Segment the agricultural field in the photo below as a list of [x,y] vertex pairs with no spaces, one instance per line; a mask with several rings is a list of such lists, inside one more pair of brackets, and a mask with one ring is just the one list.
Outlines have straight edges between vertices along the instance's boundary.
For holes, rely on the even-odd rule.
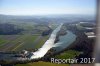
[[30,35],[26,34],[28,35],[1,35],[0,38],[0,50],[3,51],[17,51],[26,50],[24,49],[29,50],[33,49],[37,48],[37,49],[41,47],[49,37],[48,36],[34,35]]
[[71,66],[68,64],[55,64],[53,63],[40,61],[41,62],[36,62],[25,64],[18,64],[15,66]]
[[79,51],[71,50],[66,50],[68,51],[63,51],[65,52],[61,53],[60,54],[55,56],[55,58],[62,59],[70,59],[68,58],[72,59],[75,58],[75,57],[80,55],[80,52]]

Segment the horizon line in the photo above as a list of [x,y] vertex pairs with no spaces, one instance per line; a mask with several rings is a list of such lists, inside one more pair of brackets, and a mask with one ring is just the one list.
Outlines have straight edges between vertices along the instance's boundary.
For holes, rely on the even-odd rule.
[[97,14],[30,14],[32,15],[28,14],[23,14],[25,15],[21,14],[0,14],[0,15],[4,15],[15,16],[44,16],[57,15],[91,15],[95,16]]

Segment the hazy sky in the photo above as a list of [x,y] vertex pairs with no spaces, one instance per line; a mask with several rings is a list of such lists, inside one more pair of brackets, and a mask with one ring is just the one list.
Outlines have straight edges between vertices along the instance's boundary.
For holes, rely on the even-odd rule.
[[15,15],[41,15],[56,14],[95,14],[96,12],[96,0],[0,0],[0,14]]

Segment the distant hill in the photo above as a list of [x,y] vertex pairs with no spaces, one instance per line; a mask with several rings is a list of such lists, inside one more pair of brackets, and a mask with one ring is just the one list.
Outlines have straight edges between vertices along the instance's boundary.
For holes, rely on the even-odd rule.
[[76,15],[68,14],[62,15],[64,14],[60,15],[42,15],[38,16],[34,15],[29,16],[15,15],[6,15],[0,14],[0,22],[6,22],[4,23],[11,22],[29,22],[42,23],[56,22],[58,23],[65,22],[63,23],[70,22],[81,22],[79,21],[87,22],[85,21],[90,22],[96,22],[96,16],[94,15]]

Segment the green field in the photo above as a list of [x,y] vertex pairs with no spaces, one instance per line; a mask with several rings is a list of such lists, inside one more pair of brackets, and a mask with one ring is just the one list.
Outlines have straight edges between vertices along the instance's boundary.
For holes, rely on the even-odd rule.
[[[23,49],[29,50],[37,48],[37,49],[41,47],[49,37],[49,36],[33,35],[28,34],[24,35],[16,35],[18,36],[12,35],[8,35],[10,36],[5,35],[1,35],[0,40],[0,50],[3,50],[3,48],[5,52],[6,50],[9,51],[7,50],[12,51],[18,51],[25,50]],[[9,38],[8,39],[8,37],[9,37]],[[11,37],[11,38],[10,39],[10,37]],[[6,49],[6,47],[7,47],[7,48]]]
[[37,38],[39,35],[27,35],[23,36],[22,40],[18,41],[21,43],[13,48],[14,51],[18,51],[26,49],[26,50],[29,49],[33,49],[34,47],[34,42]]
[[48,62],[44,62],[40,61],[41,62],[36,62],[25,64],[18,64],[15,66],[71,66],[68,64],[57,64]]
[[68,58],[72,59],[76,57],[74,56],[79,56],[80,54],[80,52],[78,51],[73,50],[70,50],[66,51],[60,54],[55,56],[55,58],[62,59],[70,59]]
[[0,45],[2,45],[7,42],[9,41],[2,39],[0,39]]

